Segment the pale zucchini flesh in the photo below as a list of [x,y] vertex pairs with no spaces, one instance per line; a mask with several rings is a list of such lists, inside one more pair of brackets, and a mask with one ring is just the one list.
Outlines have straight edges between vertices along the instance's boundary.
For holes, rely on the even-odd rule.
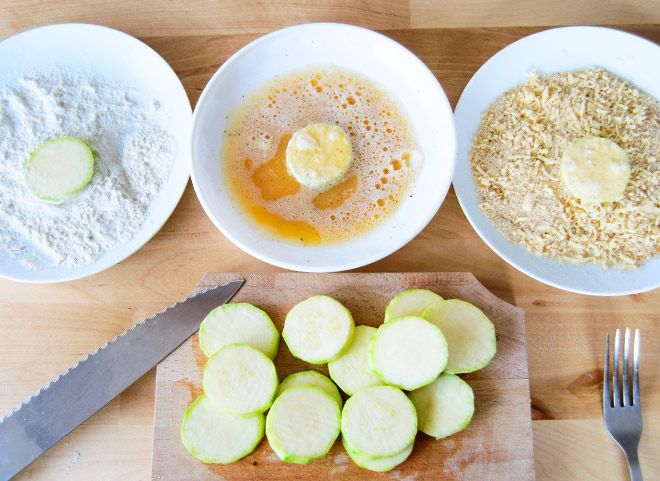
[[415,406],[418,418],[419,430],[438,439],[446,437],[467,427],[471,420],[474,412],[474,397],[472,389],[469,384],[454,374],[443,373],[431,384],[409,393],[409,397]]
[[264,414],[259,414],[245,417],[228,414],[218,409],[203,393],[191,405],[185,412],[181,428],[181,438],[184,445],[191,455],[206,463],[218,463],[225,464],[234,462],[246,456],[254,451],[263,437],[265,421]]
[[452,299],[436,303],[424,312],[423,317],[438,327],[444,335],[447,341],[449,352],[447,364],[445,371],[451,373],[466,373],[478,370],[486,366],[496,354],[496,338],[494,325],[480,309],[470,303],[456,299]]
[[371,339],[369,347],[369,362],[374,373],[385,383],[406,390],[413,390],[431,383],[443,370],[447,362],[448,352],[447,343],[441,331],[434,325],[420,317],[410,316],[392,320],[380,326],[377,332]]
[[352,395],[360,389],[367,386],[378,385],[384,384],[371,370],[368,357],[368,349],[370,340],[377,331],[374,327],[362,325],[356,326],[353,341],[346,352],[341,357],[327,364],[330,376],[335,383],[348,395]]
[[345,441],[343,437],[342,439],[343,445],[348,454],[357,465],[362,468],[377,472],[386,472],[391,470],[405,461],[409,457],[413,450],[413,445],[405,449],[400,453],[393,456],[376,459],[361,455],[352,450],[350,446]]
[[396,318],[408,316],[420,316],[428,307],[437,302],[443,300],[441,296],[432,291],[425,289],[413,288],[399,292],[391,299],[385,311],[384,323]]
[[47,141],[34,151],[27,162],[26,175],[26,182],[31,191],[39,198],[47,202],[58,203],[82,191],[92,179],[94,171],[94,155],[89,146],[79,139],[71,137],[60,137]]
[[275,367],[271,359],[257,349],[241,344],[231,344],[224,347],[210,358],[205,365],[203,375],[203,384],[204,392],[218,408],[229,413],[239,415],[250,415],[266,411],[271,405],[276,393],[279,384]]
[[321,388],[314,386],[298,386],[287,389],[276,399],[267,415],[266,422],[266,435],[270,445],[281,460],[294,463],[305,464],[315,459],[325,456],[332,446],[340,433],[340,423],[341,413],[340,408],[336,401]]
[[328,296],[318,295],[309,298],[295,305],[288,313],[286,317],[282,335],[289,349],[293,356],[312,364],[323,364],[336,359],[342,355],[351,343],[354,335],[354,322],[349,310],[338,301]]
[[266,312],[248,303],[228,303],[216,308],[209,313],[200,325],[199,338],[200,347],[208,358],[226,345],[237,343],[245,344],[258,349],[272,359],[276,356],[279,344],[279,332]]
[[343,401],[336,385],[326,376],[314,370],[308,370],[290,374],[280,384],[278,392],[278,396],[288,389],[299,386],[315,386],[321,388],[337,402],[340,408],[343,406]]
[[354,453],[374,459],[393,457],[408,448],[413,444],[417,430],[417,418],[414,406],[405,394],[397,388],[390,386],[369,386],[360,390],[347,400],[342,411],[341,426],[342,436]]

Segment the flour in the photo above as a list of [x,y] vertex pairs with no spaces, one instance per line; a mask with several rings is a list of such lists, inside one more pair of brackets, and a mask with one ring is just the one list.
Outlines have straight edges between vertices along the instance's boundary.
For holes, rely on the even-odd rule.
[[[131,240],[146,220],[150,203],[169,177],[176,151],[174,138],[151,120],[159,115],[160,106],[156,100],[144,105],[137,101],[137,92],[78,73],[56,71],[26,77],[0,91],[0,245],[23,265],[36,270],[51,267],[73,268],[92,263],[105,253]],[[25,182],[25,165],[31,153],[46,140],[61,136],[76,137],[88,144],[95,154],[95,168],[93,180],[80,194],[58,205],[45,203],[32,195]]]

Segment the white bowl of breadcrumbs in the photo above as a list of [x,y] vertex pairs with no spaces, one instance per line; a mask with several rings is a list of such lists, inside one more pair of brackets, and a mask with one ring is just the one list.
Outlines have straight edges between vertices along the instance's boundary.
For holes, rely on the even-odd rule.
[[[568,27],[548,30],[524,38],[503,49],[482,66],[467,85],[456,107],[455,116],[458,134],[458,155],[454,184],[462,208],[476,231],[493,250],[513,266],[541,282],[573,292],[595,295],[622,295],[652,290],[660,284],[660,47],[637,36],[611,29],[595,27]],[[585,137],[600,137],[612,140],[627,153],[632,174],[622,196],[615,201],[599,203],[584,202],[570,194],[560,180],[559,167],[563,152],[572,141]]]

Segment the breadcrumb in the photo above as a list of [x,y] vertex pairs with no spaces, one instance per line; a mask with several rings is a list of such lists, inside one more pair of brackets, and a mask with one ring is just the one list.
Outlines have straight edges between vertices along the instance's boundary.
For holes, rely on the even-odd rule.
[[[533,72],[526,82],[504,93],[485,112],[474,140],[471,155],[471,164],[481,208],[494,224],[510,241],[523,246],[535,253],[574,263],[596,263],[606,267],[636,268],[660,253],[660,163],[657,157],[660,150],[660,103],[625,80],[600,67],[541,76]],[[588,136],[610,138],[626,151],[631,163],[632,174],[622,200],[598,204],[583,203],[565,190],[559,179],[559,164],[564,149],[573,139]]]

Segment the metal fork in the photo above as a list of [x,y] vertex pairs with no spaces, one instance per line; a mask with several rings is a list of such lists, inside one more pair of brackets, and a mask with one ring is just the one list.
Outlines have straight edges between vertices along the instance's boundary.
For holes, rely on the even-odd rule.
[[631,481],[639,481],[643,480],[638,458],[638,446],[643,428],[641,410],[639,384],[639,370],[640,336],[639,329],[635,329],[632,352],[632,381],[630,377],[630,371],[631,329],[626,327],[623,346],[623,364],[621,368],[621,376],[619,375],[620,343],[620,329],[616,330],[613,349],[613,363],[610,369],[610,336],[608,332],[606,339],[604,369],[603,396],[603,410],[605,423],[608,433],[625,453],[629,466]]

